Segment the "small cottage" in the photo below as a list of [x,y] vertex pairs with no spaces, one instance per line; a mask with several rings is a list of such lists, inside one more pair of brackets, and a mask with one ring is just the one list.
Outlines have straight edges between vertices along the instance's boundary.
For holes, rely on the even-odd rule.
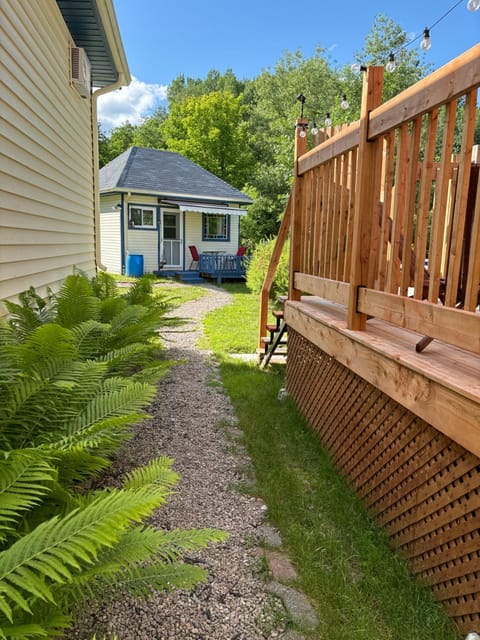
[[138,147],[131,147],[100,170],[101,230],[101,259],[105,268],[112,273],[124,273],[131,256],[140,256],[144,273],[188,271],[191,266],[198,266],[189,247],[194,247],[199,255],[214,254],[235,255],[239,247],[240,218],[248,213],[244,207],[252,203],[251,198],[198,165],[177,153]]

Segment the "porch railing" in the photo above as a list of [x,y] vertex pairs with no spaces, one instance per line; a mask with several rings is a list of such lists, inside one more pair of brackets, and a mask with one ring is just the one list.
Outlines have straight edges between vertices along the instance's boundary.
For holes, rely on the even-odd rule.
[[[298,121],[295,158],[296,173],[290,201],[291,219],[290,299],[299,300],[303,291],[348,306],[348,328],[362,331],[369,315],[480,354],[480,316],[478,312],[480,279],[480,198],[478,157],[472,156],[477,108],[477,90],[480,83],[480,44],[459,57],[386,103],[382,104],[383,67],[370,67],[365,74],[360,119],[307,151],[306,138],[298,136],[305,122]],[[273,277],[271,269],[266,278],[261,300],[260,335],[264,335],[268,292]],[[285,230],[277,242],[277,254],[286,236]]]

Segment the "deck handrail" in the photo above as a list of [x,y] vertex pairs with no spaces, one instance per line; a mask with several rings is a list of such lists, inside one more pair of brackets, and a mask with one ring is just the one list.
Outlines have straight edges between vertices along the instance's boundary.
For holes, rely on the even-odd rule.
[[[370,67],[365,73],[360,120],[344,128],[309,151],[305,148],[304,121],[296,130],[295,176],[293,188],[261,294],[259,335],[265,335],[269,293],[281,251],[289,230],[291,234],[289,300],[299,300],[302,293],[322,294],[328,299],[346,304],[348,311],[348,329],[365,330],[367,318],[373,315],[417,332],[424,327],[432,336],[480,354],[480,315],[477,311],[480,282],[480,194],[478,165],[471,166],[477,106],[477,90],[480,83],[480,44],[459,57],[382,105],[383,67]],[[462,131],[460,150],[454,147],[456,126]],[[430,319],[422,325],[421,317]]]

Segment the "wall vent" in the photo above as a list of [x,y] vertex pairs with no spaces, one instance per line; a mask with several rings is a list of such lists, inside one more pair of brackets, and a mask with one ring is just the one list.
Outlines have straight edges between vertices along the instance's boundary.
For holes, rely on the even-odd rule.
[[79,47],[71,47],[71,81],[72,85],[83,98],[88,98],[90,95],[90,63],[84,49]]

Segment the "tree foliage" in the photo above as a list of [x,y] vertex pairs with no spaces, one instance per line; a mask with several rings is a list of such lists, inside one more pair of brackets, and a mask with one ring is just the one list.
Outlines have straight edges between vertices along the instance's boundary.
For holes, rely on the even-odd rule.
[[222,179],[239,188],[243,187],[252,162],[252,158],[248,145],[247,131],[245,119],[246,109],[241,95],[234,97],[229,91],[215,91],[206,95],[188,97],[173,105],[163,126],[163,131],[168,149],[178,152]]

